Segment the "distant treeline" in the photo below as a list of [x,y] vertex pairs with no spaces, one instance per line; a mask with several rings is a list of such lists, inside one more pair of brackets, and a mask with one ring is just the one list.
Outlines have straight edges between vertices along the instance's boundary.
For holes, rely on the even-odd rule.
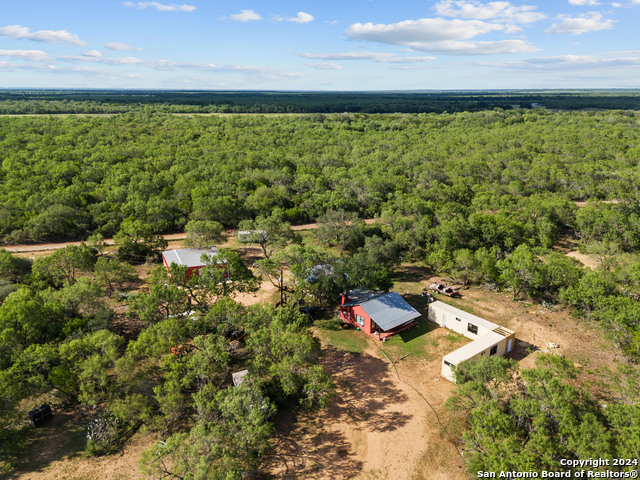
[[370,113],[435,113],[491,110],[497,108],[506,110],[541,107],[562,110],[605,109],[640,110],[640,90],[517,91],[452,91],[380,92],[251,92],[191,91],[90,90],[6,90],[0,92],[0,114],[114,113],[150,109],[156,112],[179,113],[338,113],[347,112]]

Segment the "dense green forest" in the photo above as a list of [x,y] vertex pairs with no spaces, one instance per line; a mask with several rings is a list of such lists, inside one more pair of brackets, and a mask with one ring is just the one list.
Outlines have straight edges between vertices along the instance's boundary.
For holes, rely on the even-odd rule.
[[367,92],[268,92],[123,90],[10,90],[0,91],[0,114],[108,113],[117,113],[148,109],[158,112],[187,113],[338,113],[347,112],[370,113],[433,113],[479,111],[495,109],[532,108],[534,104],[552,109],[569,110],[594,109],[640,109],[640,92],[636,90],[578,90],[561,91],[541,90],[465,91]]
[[[640,358],[640,172],[640,115],[630,110],[575,112],[521,109],[435,114],[320,114],[289,116],[181,117],[146,109],[106,117],[0,117],[0,235],[4,244],[85,239],[88,245],[70,246],[30,262],[0,249],[0,457],[9,470],[26,434],[18,416],[20,402],[54,391],[62,403],[93,412],[87,449],[98,454],[112,452],[138,427],[161,433],[164,439],[143,455],[143,471],[153,478],[239,478],[258,469],[269,442],[275,410],[299,404],[309,408],[326,405],[334,389],[328,376],[318,365],[319,346],[294,304],[335,305],[338,293],[361,287],[388,291],[399,262],[414,262],[466,284],[480,284],[548,305],[560,304],[599,326],[631,370],[612,374],[609,383],[625,384],[624,391],[605,411],[575,381],[576,373],[567,362],[552,361],[516,375],[510,363],[468,369],[454,403],[468,429],[463,437],[470,470],[512,467],[497,460],[518,444],[517,461],[541,470],[557,458],[640,454],[637,433],[640,417],[632,372]],[[263,256],[250,270],[237,252],[223,251],[232,274],[228,283],[210,258],[209,274],[187,279],[184,270],[155,268],[143,283],[131,264],[156,262],[166,243],[158,234],[187,231],[189,244],[200,245],[216,241],[225,227],[265,232],[248,240],[259,245]],[[229,297],[256,289],[256,274],[272,282],[281,292],[282,308],[240,306]],[[569,242],[598,259],[598,268],[586,269],[557,248]],[[290,228],[293,223],[318,221],[314,235],[304,240]],[[140,329],[129,337],[113,326],[115,316],[130,318]],[[250,374],[241,389],[229,386],[229,373],[247,368]],[[592,431],[595,444],[579,443],[578,431]],[[102,238],[114,236],[115,250],[106,254]],[[247,337],[236,349],[228,346],[245,332]],[[282,280],[285,269],[293,275],[288,285]],[[362,218],[379,220],[367,226]]]
[[[625,248],[637,248],[639,239],[629,224],[634,219],[638,179],[638,115],[628,112],[553,113],[521,110],[477,113],[369,116],[361,114],[290,117],[183,118],[166,115],[125,114],[110,118],[0,118],[0,155],[2,159],[0,203],[0,237],[7,243],[82,239],[95,232],[112,237],[128,222],[140,222],[155,233],[181,231],[189,220],[213,220],[232,228],[244,219],[267,216],[279,209],[290,222],[310,221],[331,210],[345,210],[369,217],[419,215],[417,245],[405,245],[414,253],[436,240],[448,249],[497,245],[508,250],[535,238],[544,245],[552,245],[565,226],[572,226],[575,212],[570,200],[624,199],[629,201],[602,209],[593,214],[618,215]],[[604,233],[595,221],[584,227],[601,231],[580,234],[596,235]],[[496,225],[493,232],[482,233],[485,224]]]

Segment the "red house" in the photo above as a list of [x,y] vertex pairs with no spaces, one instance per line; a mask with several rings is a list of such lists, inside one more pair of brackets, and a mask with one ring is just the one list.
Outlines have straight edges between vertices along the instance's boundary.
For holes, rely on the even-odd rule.
[[377,294],[357,290],[350,293],[348,299],[343,295],[339,315],[341,319],[367,333],[384,340],[415,325],[415,319],[422,315],[412,307],[396,292]]
[[[163,252],[163,263],[168,270],[170,270],[171,264],[175,263],[176,265],[185,266],[188,268],[187,278],[189,278],[194,271],[199,275],[198,271],[206,265],[204,261],[201,258],[203,254],[216,257],[218,254],[218,248],[214,246],[206,248],[189,248],[168,250]],[[226,261],[218,259],[216,263],[219,268],[225,268]]]

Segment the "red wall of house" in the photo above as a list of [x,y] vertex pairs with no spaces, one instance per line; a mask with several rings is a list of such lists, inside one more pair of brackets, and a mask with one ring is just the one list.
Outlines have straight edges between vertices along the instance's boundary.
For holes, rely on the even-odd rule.
[[[187,273],[186,279],[188,280],[194,271],[196,272],[196,275],[199,275],[199,269],[203,267],[189,267]],[[169,272],[170,269],[170,265],[168,265],[166,260],[163,255],[163,263],[165,267]]]
[[[340,308],[340,316],[344,321],[353,325],[368,334],[372,334],[371,327],[371,319],[360,305],[355,306],[343,307],[342,305]],[[364,320],[364,326],[359,325],[356,320],[356,315],[360,315]],[[348,315],[344,313],[350,313],[350,319]]]

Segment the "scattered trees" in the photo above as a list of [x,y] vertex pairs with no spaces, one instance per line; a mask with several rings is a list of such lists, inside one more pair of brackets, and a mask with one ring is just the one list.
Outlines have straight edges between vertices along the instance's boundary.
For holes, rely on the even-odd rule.
[[[568,469],[559,465],[558,458],[588,459],[593,458],[617,458],[624,453],[637,452],[638,432],[631,427],[639,421],[637,405],[620,404],[600,406],[582,386],[576,386],[574,380],[580,372],[567,358],[555,355],[538,355],[535,368],[520,370],[520,376],[516,376],[514,363],[500,358],[488,357],[462,364],[456,377],[459,387],[448,402],[448,406],[462,413],[470,428],[461,434],[465,447],[465,458],[469,471],[555,471]],[[605,467],[610,470],[626,470],[638,468],[631,466]]]

